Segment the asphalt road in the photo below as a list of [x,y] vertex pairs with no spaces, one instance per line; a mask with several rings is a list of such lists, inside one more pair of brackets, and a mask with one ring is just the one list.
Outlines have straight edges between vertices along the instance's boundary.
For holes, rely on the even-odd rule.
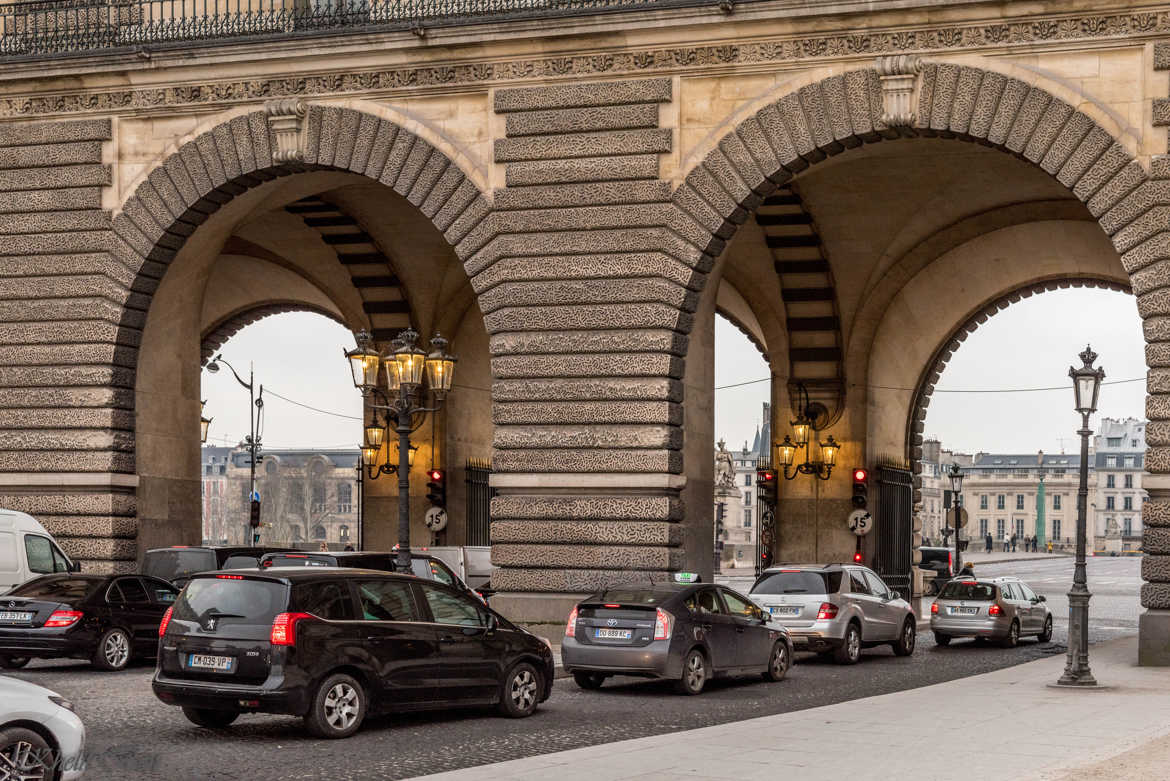
[[[1042,645],[1027,639],[1012,651],[966,641],[936,648],[928,631],[920,634],[918,650],[912,657],[897,658],[886,648],[868,650],[857,667],[840,667],[803,654],[785,681],[775,684],[752,680],[715,682],[698,698],[675,695],[668,684],[624,678],[610,680],[601,691],[581,692],[570,679],[557,680],[552,697],[531,719],[515,721],[472,710],[371,719],[354,738],[334,742],[309,738],[297,718],[260,715],[243,716],[228,730],[208,731],[188,724],[177,708],[163,705],[150,692],[151,666],[141,666],[119,673],[100,673],[81,663],[36,661],[16,676],[44,685],[75,701],[88,730],[90,768],[86,779],[238,779],[402,778],[555,751],[793,711],[941,682],[997,669],[1064,652],[1068,608],[1063,596],[1071,577],[1071,559],[980,566],[980,574],[1018,574],[1047,596],[1057,618],[1054,642]],[[1138,559],[1096,559],[1090,566],[1094,641],[1137,632]],[[940,701],[940,713],[951,707]]]

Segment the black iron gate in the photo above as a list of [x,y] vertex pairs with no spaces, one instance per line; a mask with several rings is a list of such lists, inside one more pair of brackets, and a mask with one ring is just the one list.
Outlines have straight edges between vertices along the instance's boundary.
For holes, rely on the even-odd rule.
[[912,513],[913,483],[911,470],[892,466],[881,466],[877,469],[878,503],[874,529],[875,545],[873,567],[891,589],[898,590],[905,598],[910,599],[912,583],[913,525]]
[[466,466],[467,504],[467,545],[483,546],[490,545],[490,502],[494,492],[489,483],[489,478],[492,470],[490,461],[482,459],[468,459]]

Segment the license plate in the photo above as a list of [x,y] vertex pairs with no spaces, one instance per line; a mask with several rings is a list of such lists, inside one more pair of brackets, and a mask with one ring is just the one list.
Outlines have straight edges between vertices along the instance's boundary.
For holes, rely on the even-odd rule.
[[30,622],[35,614],[31,612],[0,611],[0,621],[13,622]]
[[979,608],[975,607],[951,607],[947,609],[950,615],[974,615],[979,612]]
[[798,616],[800,613],[800,606],[778,606],[776,607],[771,607],[770,610],[771,614],[775,616]]
[[190,654],[187,660],[187,667],[220,671],[231,671],[234,661],[232,657],[206,655]]
[[601,628],[595,629],[595,637],[603,639],[631,639],[633,630]]

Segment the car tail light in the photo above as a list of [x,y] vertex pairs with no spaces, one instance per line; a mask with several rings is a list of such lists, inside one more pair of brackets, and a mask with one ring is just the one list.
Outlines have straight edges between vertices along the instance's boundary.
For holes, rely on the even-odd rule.
[[219,574],[221,575],[216,575],[217,578],[222,579],[227,579],[240,580],[244,579],[243,576],[237,575]]
[[44,627],[49,628],[59,628],[71,626],[79,620],[83,614],[81,611],[69,610],[55,610],[45,622]]
[[948,570],[953,571],[953,554],[948,550]]
[[660,640],[669,639],[672,633],[673,625],[673,616],[660,608],[656,608],[656,614],[653,640]]
[[931,606],[931,613],[934,614],[938,614],[939,612],[939,608],[937,603],[932,603]]
[[603,607],[608,608],[613,608],[618,609],[622,606],[619,604],[604,604]]
[[565,631],[565,636],[570,637],[575,636],[578,613],[578,608],[575,606],[572,610],[568,618]]
[[834,604],[825,602],[821,604],[818,611],[817,618],[819,620],[833,619],[837,617],[839,608]]
[[158,634],[160,638],[165,636],[167,630],[173,613],[173,606],[167,609],[159,625]]
[[269,640],[272,645],[287,646],[296,646],[296,623],[301,620],[312,618],[311,614],[303,613],[280,613],[274,617]]
[[1001,607],[997,604],[994,603],[989,606],[988,611],[988,616],[998,616],[1002,615],[1002,611]]

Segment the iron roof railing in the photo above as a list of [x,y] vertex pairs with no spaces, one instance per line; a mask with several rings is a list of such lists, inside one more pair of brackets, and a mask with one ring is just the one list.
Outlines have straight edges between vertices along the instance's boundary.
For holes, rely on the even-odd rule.
[[425,28],[524,19],[566,17],[623,11],[722,5],[716,0],[39,0],[5,3],[0,0],[0,61],[28,60],[122,50],[163,49],[202,44],[279,39],[302,36],[402,30],[422,32]]

